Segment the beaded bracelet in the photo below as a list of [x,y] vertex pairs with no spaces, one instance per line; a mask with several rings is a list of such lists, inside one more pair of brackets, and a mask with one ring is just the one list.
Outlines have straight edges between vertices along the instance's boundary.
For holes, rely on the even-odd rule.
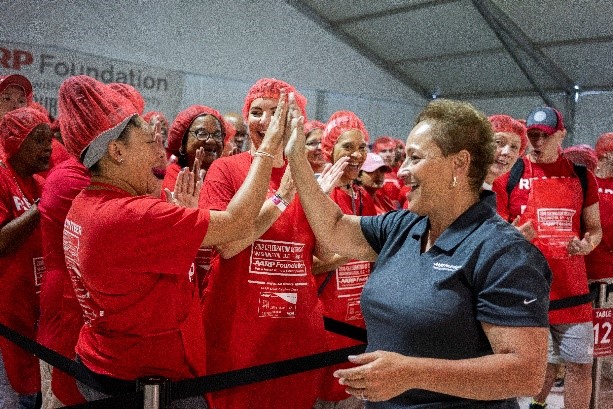
[[260,151],[258,150],[252,155],[255,156],[265,157],[273,159],[276,157],[274,155],[264,151]]

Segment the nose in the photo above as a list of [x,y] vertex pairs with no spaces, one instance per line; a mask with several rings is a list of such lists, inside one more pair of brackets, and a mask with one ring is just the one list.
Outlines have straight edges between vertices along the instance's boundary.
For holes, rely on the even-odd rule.
[[510,147],[507,145],[505,145],[501,150],[501,155],[509,155],[511,151]]
[[267,129],[270,123],[272,116],[272,115],[267,112],[264,112],[260,118],[260,123],[265,126],[266,130]]
[[405,159],[405,160],[400,167],[397,173],[397,176],[402,179],[407,179],[410,175],[410,173],[408,169],[408,159]]

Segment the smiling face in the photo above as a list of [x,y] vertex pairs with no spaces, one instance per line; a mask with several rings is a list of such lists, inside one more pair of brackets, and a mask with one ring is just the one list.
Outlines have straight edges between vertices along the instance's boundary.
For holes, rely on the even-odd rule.
[[121,178],[131,186],[135,191],[137,195],[150,195],[156,197],[160,197],[161,187],[166,171],[166,156],[162,141],[161,133],[156,133],[153,127],[139,117],[135,117],[126,130],[128,134],[126,140],[118,140],[111,143],[118,143],[122,145],[122,157],[123,161],[119,167],[121,170]]
[[307,155],[307,158],[314,172],[321,172],[326,162],[321,147],[321,142],[323,131],[322,129],[316,128],[311,131],[308,135],[305,142]]
[[188,166],[191,168],[194,162],[197,149],[201,147],[204,149],[204,158],[200,168],[204,169],[208,169],[212,162],[216,159],[220,157],[223,150],[223,141],[225,136],[222,132],[221,123],[212,115],[203,115],[194,119],[184,139],[185,149],[188,159]]
[[433,125],[428,121],[422,121],[415,126],[407,138],[406,148],[407,158],[400,171],[411,190],[408,196],[409,204],[408,209],[420,215],[427,215],[431,216],[444,210],[450,202],[450,186],[453,179],[453,167],[451,163],[452,157],[444,157],[442,151],[433,140]]
[[348,184],[358,177],[359,172],[367,156],[367,144],[364,135],[360,130],[352,129],[342,133],[339,137],[334,147],[332,154],[332,162],[334,163],[342,157],[346,156],[350,158],[342,176],[340,180],[341,184]]
[[494,134],[494,138],[496,145],[496,149],[494,161],[489,170],[489,174],[495,178],[509,171],[519,157],[521,145],[521,139],[519,135],[509,132],[498,132]]
[[261,143],[269,126],[271,120],[276,110],[278,101],[271,98],[258,98],[252,101],[249,111],[248,126],[249,134],[253,147],[257,150]]

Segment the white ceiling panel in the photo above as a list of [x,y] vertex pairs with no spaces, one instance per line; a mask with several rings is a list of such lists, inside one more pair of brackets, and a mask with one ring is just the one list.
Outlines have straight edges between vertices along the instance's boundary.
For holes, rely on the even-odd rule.
[[470,2],[466,0],[416,10],[353,23],[344,24],[341,28],[370,49],[375,51],[383,58],[394,61],[455,53],[459,53],[500,46],[498,39]]
[[305,0],[301,2],[315,9],[329,20],[334,21],[345,20],[355,18],[359,18],[373,14],[389,12],[399,9],[421,5],[432,2],[428,0],[336,0],[332,1],[328,0]]
[[[474,56],[462,57],[450,59],[434,59],[418,62],[408,62],[401,65],[403,71],[425,85],[427,89],[444,97],[450,94],[457,95],[507,93],[520,90],[523,92],[531,90],[531,85],[514,61],[506,54],[502,52]],[[543,77],[547,87],[554,87],[555,83]]]
[[613,1],[609,0],[549,0],[529,1],[507,0],[494,0],[495,4],[499,6],[511,19],[517,23],[526,34],[536,42],[558,41],[608,36],[613,36],[613,24],[611,24],[611,16],[613,16]]

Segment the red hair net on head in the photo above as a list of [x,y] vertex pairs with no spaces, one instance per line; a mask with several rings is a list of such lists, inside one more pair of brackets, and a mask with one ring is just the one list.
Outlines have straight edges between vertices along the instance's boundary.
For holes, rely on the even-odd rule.
[[156,116],[160,117],[161,120],[168,122],[165,116],[162,112],[154,111],[150,111],[142,115],[142,116],[145,121],[149,123],[154,116]]
[[304,134],[308,137],[309,133],[316,129],[320,129],[323,131],[325,128],[325,124],[319,121],[315,120],[311,120],[304,123]]
[[507,133],[512,133],[518,135],[520,138],[520,150],[519,155],[521,156],[524,154],[529,142],[527,136],[527,129],[524,123],[510,116],[502,114],[496,114],[498,115],[493,115],[488,118],[492,126],[494,133],[500,132]]
[[332,161],[332,155],[335,145],[342,133],[354,129],[361,131],[367,143],[369,140],[369,135],[363,123],[356,114],[350,111],[337,111],[331,115],[325,128],[322,137],[322,144],[321,148],[324,155],[328,161]]
[[373,153],[378,153],[383,149],[390,146],[394,148],[396,148],[396,144],[395,139],[389,136],[384,135],[376,138],[376,139],[373,143],[371,148]]
[[571,146],[563,150],[564,156],[572,162],[581,165],[586,166],[589,170],[594,171],[597,165],[598,159],[595,150],[591,146],[584,144],[577,145]]
[[168,134],[167,151],[175,155],[179,155],[183,140],[192,123],[197,117],[205,115],[213,115],[220,123],[221,129],[225,136],[232,135],[229,137],[233,138],[236,130],[226,122],[220,113],[216,110],[207,106],[201,105],[192,105],[178,114],[170,127]]
[[0,76],[0,92],[4,91],[7,87],[11,85],[15,85],[21,87],[24,91],[28,106],[32,101],[33,95],[33,91],[31,83],[25,76],[17,74],[10,75]]
[[109,142],[118,138],[133,116],[138,115],[135,107],[125,98],[103,83],[85,75],[80,75],[67,78],[61,85],[59,92],[59,117],[61,134],[67,150],[76,157],[88,168],[92,166],[103,157],[107,150]]
[[595,151],[598,157],[600,157],[610,152],[613,152],[613,132],[609,132],[607,133],[603,133],[598,139],[595,146]]
[[136,109],[138,114],[142,115],[144,111],[145,102],[142,96],[138,90],[132,86],[128,84],[124,83],[111,83],[107,85],[120,94],[124,97],[129,100]]
[[31,107],[23,107],[7,112],[0,123],[0,155],[4,161],[8,161],[12,156],[18,152],[21,146],[30,133],[38,126],[42,124],[50,124],[48,117],[41,112]]
[[262,98],[266,98],[278,100],[282,89],[285,89],[287,96],[290,92],[294,92],[295,96],[296,102],[301,111],[302,116],[306,119],[306,109],[307,99],[302,95],[291,85],[281,80],[273,78],[262,78],[255,83],[249,90],[246,96],[242,112],[243,118],[248,122],[249,111],[252,103],[255,99]]

